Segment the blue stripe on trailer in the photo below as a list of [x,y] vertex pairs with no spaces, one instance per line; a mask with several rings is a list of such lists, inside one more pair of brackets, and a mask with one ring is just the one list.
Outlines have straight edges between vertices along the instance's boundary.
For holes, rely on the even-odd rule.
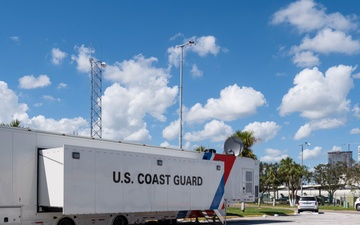
[[218,209],[220,204],[221,204],[222,199],[224,194],[224,177],[223,175],[219,185],[214,197],[214,198],[211,204],[210,209],[215,210],[213,209]]
[[210,152],[205,152],[202,159],[205,160],[210,160],[212,156],[212,153]]
[[187,215],[188,211],[186,210],[182,211],[179,211],[177,215],[177,218],[181,219],[179,218],[185,218]]

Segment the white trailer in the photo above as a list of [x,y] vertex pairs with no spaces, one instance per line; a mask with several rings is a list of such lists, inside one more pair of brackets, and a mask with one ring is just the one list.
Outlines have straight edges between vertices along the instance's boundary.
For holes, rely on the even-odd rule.
[[253,202],[257,196],[259,181],[259,162],[252,159],[208,152],[203,153],[112,141],[38,131],[27,129],[0,126],[0,224],[16,225],[86,225],[90,224],[113,225],[122,225],[140,223],[151,220],[157,220],[161,222],[176,222],[176,219],[188,217],[199,217],[203,214],[215,213],[220,219],[226,204],[234,202]]

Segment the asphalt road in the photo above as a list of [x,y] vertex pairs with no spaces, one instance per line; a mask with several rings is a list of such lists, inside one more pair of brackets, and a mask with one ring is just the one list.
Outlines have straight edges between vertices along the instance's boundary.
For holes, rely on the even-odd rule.
[[245,225],[243,224],[250,225],[266,224],[273,225],[333,225],[331,224],[338,225],[347,225],[360,224],[360,212],[353,211],[353,212],[326,211],[326,212],[315,213],[309,212],[303,212],[299,214],[286,216],[277,216],[255,217],[250,217],[235,219],[231,219],[227,221],[227,225]]

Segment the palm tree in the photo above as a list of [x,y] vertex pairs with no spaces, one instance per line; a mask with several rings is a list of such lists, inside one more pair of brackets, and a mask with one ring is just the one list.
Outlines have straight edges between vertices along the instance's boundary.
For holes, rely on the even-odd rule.
[[196,147],[194,150],[198,152],[204,152],[206,148],[204,146],[200,145],[201,146]]
[[253,144],[261,140],[257,138],[256,138],[253,131],[242,131],[238,130],[231,136],[237,137],[241,139],[244,145],[243,151],[241,152],[239,156],[244,157],[252,158],[256,160],[257,158],[257,157],[253,152],[251,148]]
[[14,120],[12,120],[9,124],[1,123],[0,125],[5,126],[18,127],[23,127],[19,125],[21,124],[21,121],[17,119],[16,119]]
[[291,206],[294,206],[296,201],[297,192],[300,187],[301,187],[302,177],[304,173],[304,167],[303,167],[299,164],[295,163],[295,162],[292,158],[288,157],[284,159],[283,158],[280,162],[279,171],[279,177],[281,177],[286,185],[288,189],[289,198],[289,202]]
[[[260,191],[263,195],[260,196],[262,202],[262,197],[267,191],[270,195],[270,189],[271,191],[272,189],[274,198],[273,199],[273,207],[275,204],[275,200],[277,197],[276,192],[277,194],[278,188],[285,181],[283,181],[281,176],[279,176],[279,166],[281,166],[277,163],[270,163],[260,162],[259,173],[259,187]],[[259,204],[260,206],[260,202],[259,200]]]

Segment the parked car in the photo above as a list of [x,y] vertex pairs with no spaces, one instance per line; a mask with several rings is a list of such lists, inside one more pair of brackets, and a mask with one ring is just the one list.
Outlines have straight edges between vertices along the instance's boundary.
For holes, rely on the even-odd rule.
[[358,211],[360,211],[360,198],[357,198],[354,204],[354,208]]
[[318,212],[318,202],[316,197],[314,196],[300,196],[300,198],[298,202],[298,213],[305,211],[309,211]]

